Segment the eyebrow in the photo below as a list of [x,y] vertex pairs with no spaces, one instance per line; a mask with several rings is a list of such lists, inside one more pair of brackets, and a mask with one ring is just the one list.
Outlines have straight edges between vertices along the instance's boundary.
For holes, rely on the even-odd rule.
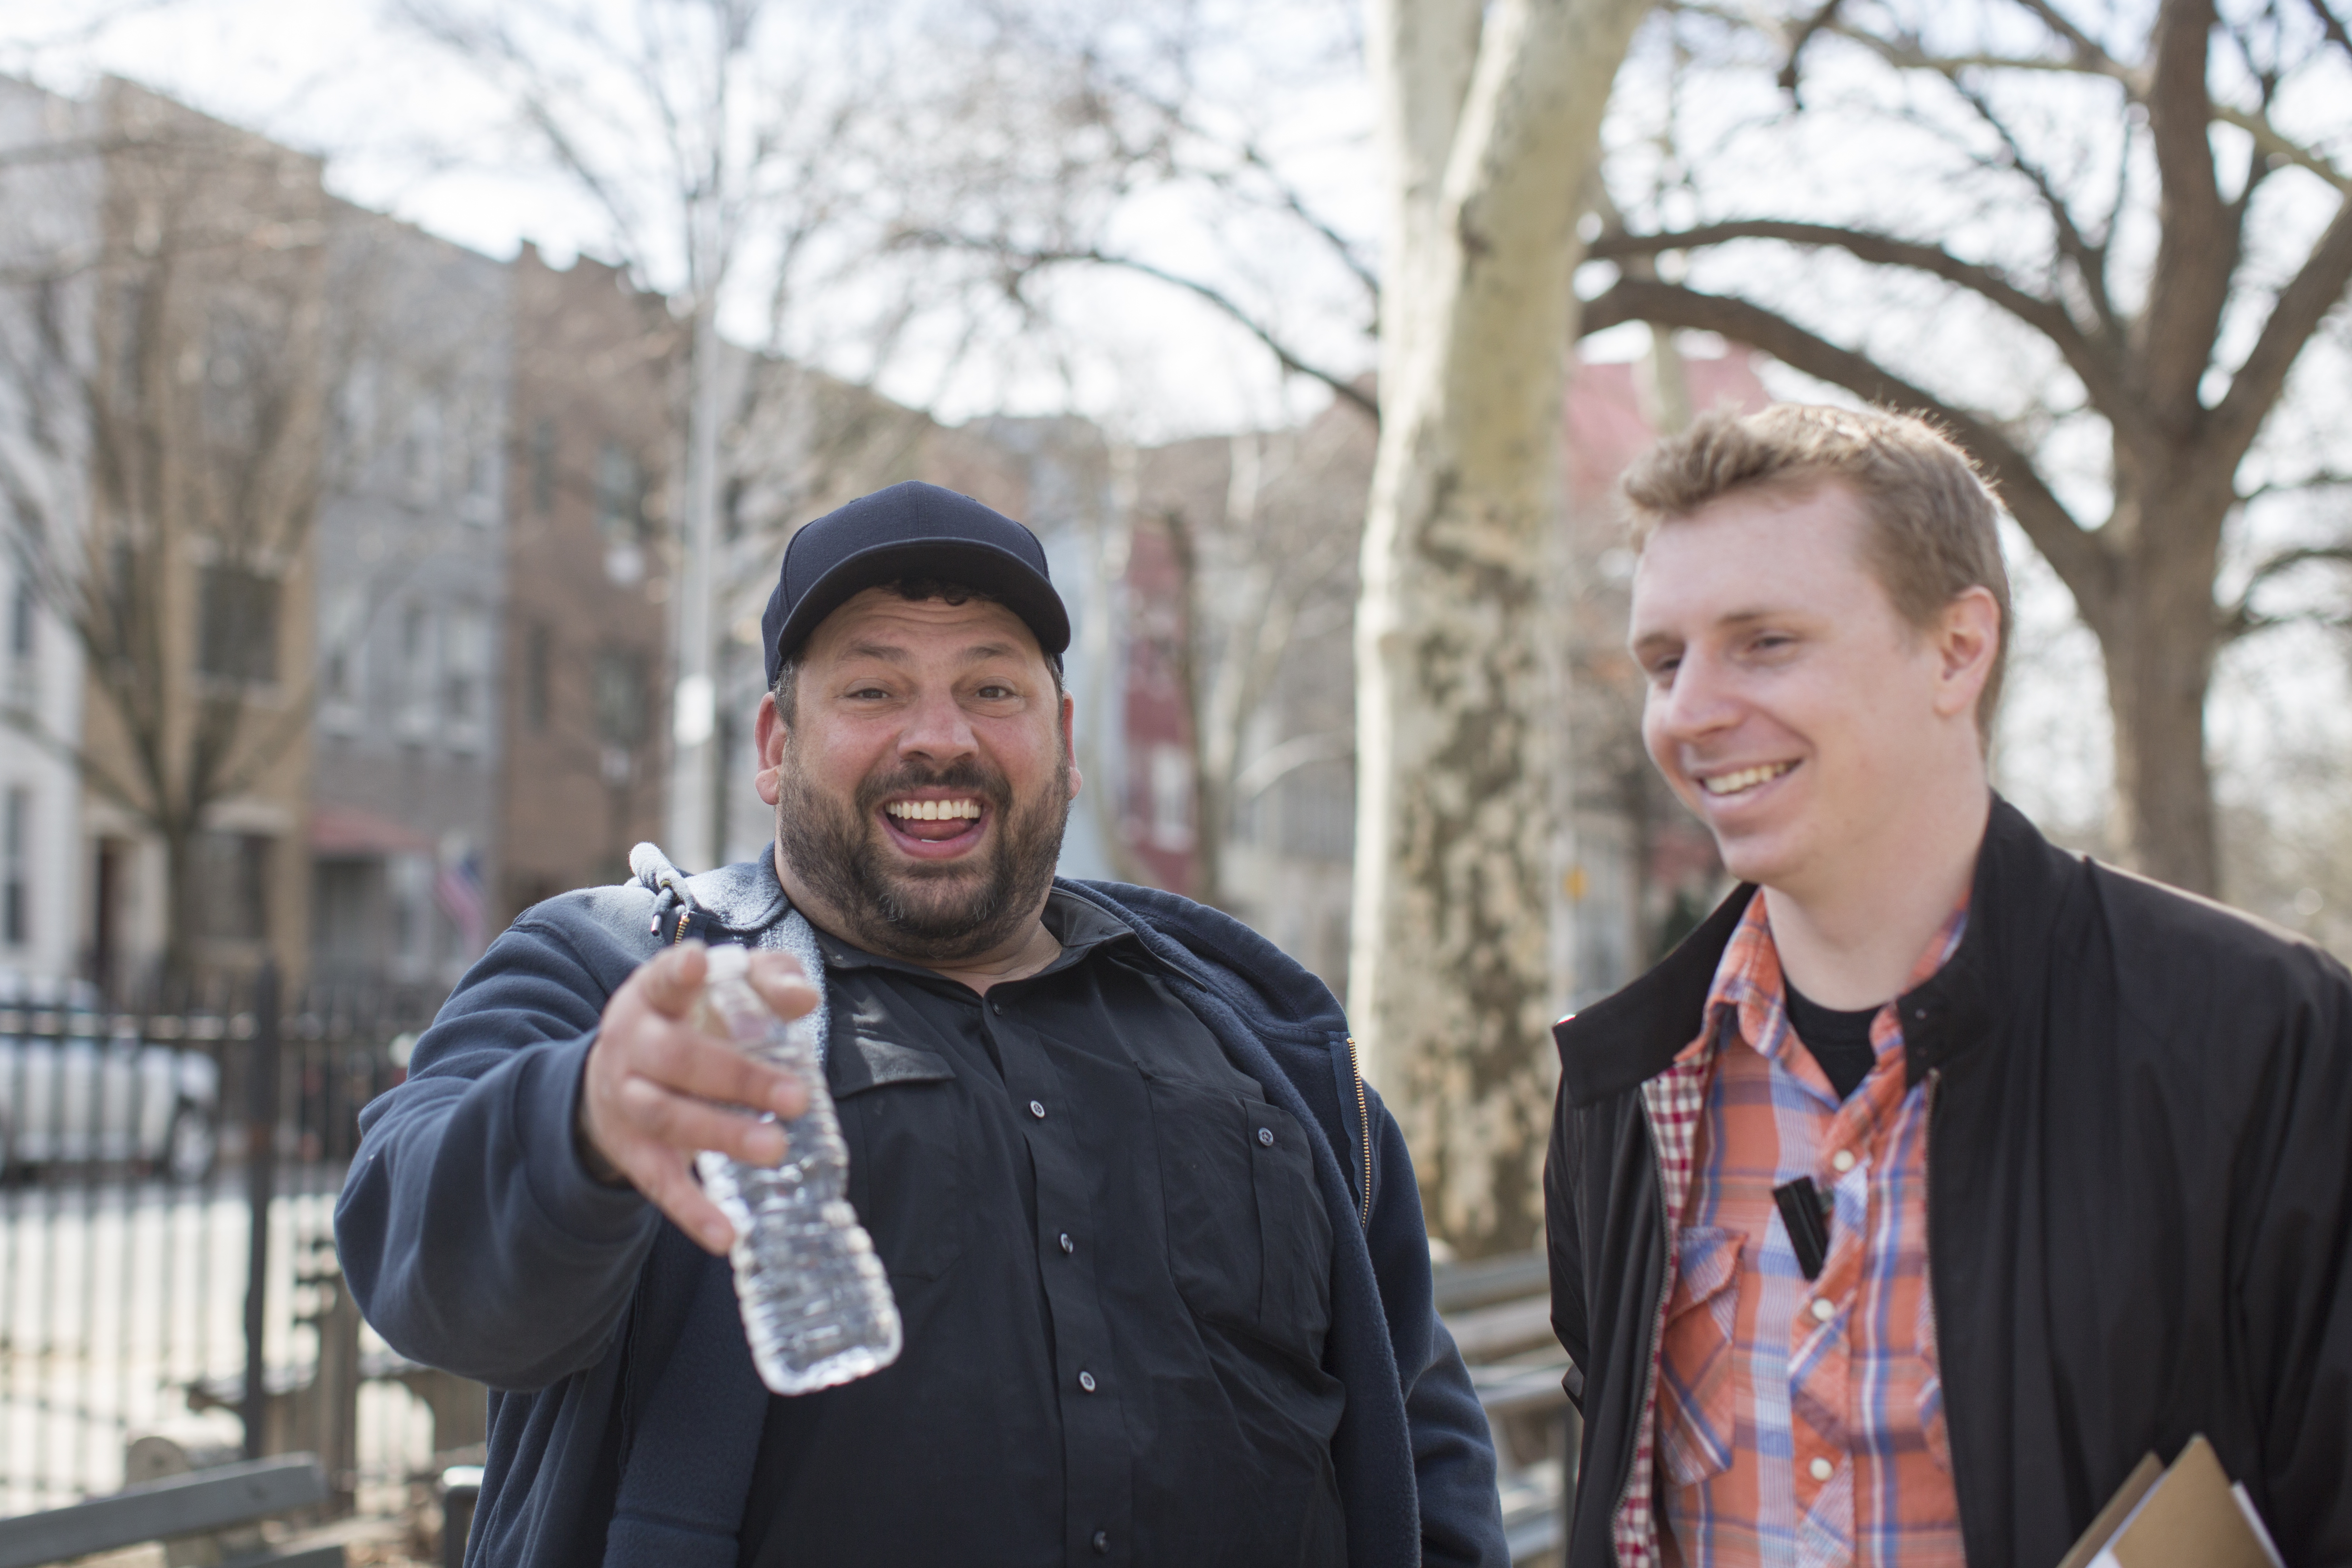
[[[844,649],[834,662],[838,664],[863,658],[898,664],[908,663],[912,656],[907,649],[895,645],[872,643],[859,643]],[[1021,651],[1013,644],[1002,643],[983,643],[962,649],[959,656],[961,663],[970,664],[1003,657],[1018,658]]]
[[[1735,611],[1717,617],[1709,624],[1711,628],[1738,628],[1779,618],[1788,612],[1757,608]],[[1645,653],[1682,645],[1686,640],[1678,635],[1661,631],[1648,633],[1630,643],[1630,650],[1638,658]]]

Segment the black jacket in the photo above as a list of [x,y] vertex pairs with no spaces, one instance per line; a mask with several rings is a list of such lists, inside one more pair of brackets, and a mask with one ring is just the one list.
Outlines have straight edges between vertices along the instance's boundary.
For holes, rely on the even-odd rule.
[[[2315,948],[2215,905],[2062,852],[1998,799],[1976,868],[1969,925],[1950,963],[1900,1000],[1910,1077],[1929,1079],[1928,1249],[1953,1473],[1969,1563],[2051,1568],[2145,1452],[2168,1458],[2200,1430],[2261,1510],[2291,1568],[2352,1563],[2352,974]],[[1668,1249],[1657,1166],[1638,1088],[1696,1035],[1716,967],[1754,888],[1743,886],[1654,972],[1556,1028],[1563,1073],[1545,1182],[1555,1327],[1575,1363],[1568,1383],[1587,1420],[1570,1562],[1611,1563],[1611,1519],[1628,1481]]]

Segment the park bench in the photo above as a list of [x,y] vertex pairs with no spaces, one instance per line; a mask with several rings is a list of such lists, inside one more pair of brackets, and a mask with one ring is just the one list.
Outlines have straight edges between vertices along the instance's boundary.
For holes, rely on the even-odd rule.
[[1564,1537],[1565,1509],[1572,1497],[1580,1427],[1561,1385],[1569,1362],[1557,1342],[1549,1320],[1549,1277],[1545,1257],[1538,1251],[1463,1264],[1441,1264],[1433,1269],[1435,1305],[1464,1357],[1496,1443],[1506,1536],[1514,1565],[1557,1563]]
[[[0,1520],[0,1568],[36,1568],[103,1552],[184,1537],[215,1534],[318,1505],[329,1498],[326,1476],[315,1456],[287,1455],[203,1469],[128,1488],[121,1492],[49,1511]],[[341,1568],[347,1560],[341,1543],[319,1546],[257,1549],[222,1562],[221,1568]]]

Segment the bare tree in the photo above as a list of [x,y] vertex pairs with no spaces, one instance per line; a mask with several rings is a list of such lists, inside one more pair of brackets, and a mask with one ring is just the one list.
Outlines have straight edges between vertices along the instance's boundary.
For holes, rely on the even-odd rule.
[[[1712,185],[1701,154],[1682,211],[1653,203],[1591,246],[1620,275],[1584,308],[1586,331],[1632,319],[1723,333],[1864,399],[1928,414],[1971,453],[2100,641],[2114,716],[2123,836],[2138,868],[2189,890],[2213,894],[2221,880],[2204,723],[2207,689],[2218,653],[2268,621],[2263,598],[2286,574],[2345,550],[2303,543],[2252,563],[2247,586],[2227,603],[2215,599],[2230,530],[2266,478],[2311,479],[2309,458],[2290,452],[2249,468],[2296,366],[2352,280],[2352,172],[2339,157],[2352,41],[2325,0],[2218,7],[2213,0],[2165,0],[2147,16],[2041,0],[1990,0],[1966,7],[1823,6],[1776,36],[1782,86],[1808,98],[1735,134],[1796,160],[1810,120],[1926,148],[1902,192],[1822,193],[1811,210],[1759,209],[1757,187]],[[1987,383],[1932,326],[1964,307],[1990,342],[2023,343],[2034,371]],[[2088,484],[2073,483],[2069,455],[2094,442],[2105,452]],[[1686,258],[1691,275],[1671,279],[1653,258]],[[1937,191],[1942,209],[1907,197]]]
[[0,707],[0,720],[73,763],[89,789],[127,815],[163,846],[166,975],[188,976],[205,920],[197,854],[215,808],[296,767],[310,713],[304,542],[320,501],[324,202],[315,162],[119,83],[107,83],[98,102],[100,131],[89,142],[93,209],[88,247],[31,259],[7,280],[15,324],[0,368],[26,417],[14,442],[0,444],[0,523],[19,570],[81,648],[90,701],[79,733],[26,705]]
[[1276,703],[1286,671],[1295,685],[1307,666],[1346,668],[1353,617],[1363,499],[1368,487],[1371,426],[1357,404],[1342,402],[1300,429],[1202,438],[1139,455],[1138,523],[1166,540],[1177,591],[1170,624],[1170,662],[1191,726],[1194,831],[1190,892],[1202,902],[1233,909],[1239,895],[1227,864],[1243,809],[1297,769],[1354,756],[1352,714],[1343,708],[1307,715],[1297,702]]
[[[1149,17],[1098,7],[983,6],[984,34],[969,47],[970,67],[949,89],[938,120],[957,129],[933,154],[913,160],[922,177],[901,190],[887,237],[894,251],[920,256],[975,319],[998,308],[1009,330],[1035,337],[1065,327],[1050,287],[1078,273],[1138,278],[1165,299],[1203,307],[1256,345],[1286,377],[1318,384],[1336,400],[1378,420],[1376,391],[1362,372],[1375,346],[1379,280],[1369,246],[1308,187],[1298,163],[1334,141],[1361,141],[1361,128],[1318,123],[1315,137],[1301,136],[1296,106],[1360,75],[1360,41],[1328,28],[1328,14],[1295,6],[1259,7],[1237,16],[1190,5]],[[1269,66],[1258,42],[1269,27],[1305,44]]]
[[[739,294],[765,308],[768,350],[782,351],[801,289],[838,257],[838,234],[863,213],[865,164],[856,138],[880,106],[879,76],[856,47],[857,14],[758,0],[677,0],[615,10],[562,0],[532,0],[493,6],[459,0],[401,0],[399,15],[478,71],[506,96],[525,135],[597,207],[624,266],[643,287],[666,288],[689,330],[676,424],[685,439],[675,579],[676,694],[667,810],[671,852],[701,864],[720,855],[726,780],[716,754],[716,670],[727,584],[719,582],[722,432],[748,416],[723,405],[719,310]],[[738,382],[754,392],[769,383],[755,376]]]

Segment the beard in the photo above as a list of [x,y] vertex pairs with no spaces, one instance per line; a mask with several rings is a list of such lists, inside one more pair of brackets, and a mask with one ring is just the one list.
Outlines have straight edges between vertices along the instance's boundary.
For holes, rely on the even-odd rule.
[[[779,781],[776,837],[782,855],[796,875],[847,925],[842,936],[870,953],[927,966],[969,958],[1004,945],[1038,915],[1055,870],[1069,809],[1069,760],[1063,755],[1045,789],[1026,801],[1015,802],[1005,777],[971,760],[940,770],[905,766],[863,780],[849,801],[825,793],[808,778],[793,740],[788,738]],[[877,815],[884,800],[926,788],[968,790],[986,800],[992,839],[982,855],[952,862],[894,865]]]

